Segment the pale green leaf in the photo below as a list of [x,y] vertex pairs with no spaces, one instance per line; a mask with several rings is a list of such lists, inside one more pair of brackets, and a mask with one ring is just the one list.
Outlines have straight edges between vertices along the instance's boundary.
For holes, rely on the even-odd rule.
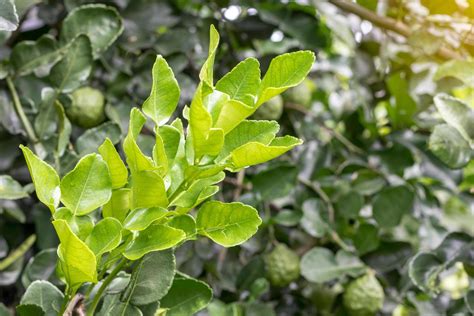
[[19,22],[19,20],[14,1],[12,0],[2,0],[0,3],[0,31],[14,31],[18,28]]
[[457,129],[458,131],[464,138],[467,141],[472,145],[474,145],[474,110],[467,105],[461,101],[446,94],[439,94],[434,98],[434,102],[443,119],[450,125]]
[[81,159],[73,170],[64,176],[61,182],[61,191],[62,193],[61,200],[65,206],[71,210],[76,215],[83,215],[89,213],[108,202],[112,193],[112,187],[110,175],[107,165],[99,154],[89,154]]
[[181,215],[173,217],[167,224],[168,226],[184,231],[186,235],[186,239],[189,239],[194,238],[197,232],[196,229],[196,223],[194,219],[191,215],[187,214],[183,214],[185,215]]
[[61,305],[63,302],[64,296],[60,290],[52,284],[46,281],[35,281],[28,287],[20,302],[20,305],[35,305],[40,307],[46,315],[56,315],[60,312]]
[[93,252],[88,248],[86,244],[77,237],[70,229],[66,221],[62,220],[54,220],[53,224],[61,242],[58,249],[58,255],[60,259],[61,267],[62,272],[69,286],[74,289],[79,287],[82,283],[87,282],[97,283],[96,258]]
[[166,216],[168,212],[165,208],[157,207],[152,207],[148,208],[142,208],[136,209],[130,212],[126,218],[124,222],[124,228],[133,231],[139,231],[143,230],[147,228],[154,222]]
[[22,150],[35,187],[36,193],[39,200],[50,208],[51,212],[54,213],[55,209],[59,204],[61,194],[59,177],[53,167],[52,167],[38,157],[28,148],[20,144],[21,151]]
[[237,148],[231,152],[232,169],[237,169],[265,162],[275,158],[287,152],[296,146],[302,144],[301,140],[291,136],[286,136],[282,137],[276,138],[268,145],[257,142],[250,142]]
[[224,134],[228,133],[241,123],[244,119],[250,116],[255,110],[254,108],[239,101],[235,100],[229,100],[221,110],[217,119],[214,125],[215,128],[219,128],[223,130]]
[[148,171],[140,171],[132,174],[131,210],[132,209],[154,207],[165,207],[169,204],[163,179],[156,171],[146,170]]
[[102,209],[102,213],[104,218],[111,217],[115,218],[122,223],[125,219],[130,208],[130,199],[131,189],[127,188],[121,188],[123,189],[113,190],[112,193],[111,199],[104,205]]
[[261,82],[259,63],[255,58],[247,58],[236,66],[216,83],[216,89],[225,93],[232,99],[239,101],[251,107],[253,107],[255,103],[255,99]]
[[127,169],[115,147],[111,140],[107,137],[104,142],[98,149],[99,153],[103,158],[107,165],[109,170],[113,189],[121,188],[127,183],[128,179],[128,173]]
[[430,137],[429,144],[430,151],[443,162],[451,168],[460,168],[466,165],[471,159],[472,150],[468,143],[458,131],[457,129],[447,124],[436,125]]
[[21,186],[21,184],[8,175],[0,175],[0,199],[3,199],[14,200],[23,198],[28,197],[28,192],[25,188]]
[[257,210],[250,206],[238,202],[230,203],[224,203],[217,201],[211,201],[206,203],[199,209],[196,222],[198,233],[208,237],[217,243],[226,247],[230,247],[238,245],[244,242],[254,235],[262,221],[259,216]]
[[160,175],[164,177],[167,174],[169,166],[168,163],[168,158],[166,154],[164,143],[163,139],[159,133],[159,130],[157,130],[155,138],[156,139],[155,144],[153,148],[153,159],[155,163],[155,165],[158,169],[160,173]]
[[130,260],[136,260],[140,258],[144,255],[153,251],[158,251],[168,249],[176,245],[180,242],[185,239],[186,235],[183,231],[159,224],[153,224],[146,229],[138,233],[134,239],[125,250],[124,256]]
[[146,255],[139,261],[137,263],[133,269],[129,284],[122,294],[122,301],[128,301],[132,304],[137,305],[145,305],[160,300],[169,291],[174,277],[176,265],[175,258],[171,249],[154,252]]
[[122,226],[118,220],[112,217],[108,217],[103,219],[96,224],[87,238],[86,241],[87,246],[92,250],[97,257],[116,248],[120,244],[122,236],[121,232]]
[[220,172],[215,175],[194,181],[190,186],[172,201],[171,201],[170,205],[188,209],[196,206],[199,197],[204,190],[209,187],[213,185],[222,181],[225,177],[225,172]]
[[76,216],[68,209],[64,207],[60,207],[62,208],[57,209],[53,216],[55,220],[61,219],[66,221],[69,227],[72,231],[79,239],[84,240],[87,238],[93,229],[94,225],[94,221],[91,217],[87,215],[83,216]]
[[86,35],[82,34],[73,39],[73,41],[68,45],[67,50],[64,56],[51,70],[49,78],[52,84],[61,92],[70,92],[77,88],[89,77],[92,67],[92,52],[90,40]]
[[210,27],[210,34],[209,47],[208,56],[200,71],[199,77],[202,82],[204,82],[206,90],[213,87],[213,70],[214,62],[219,41],[219,35],[213,24]]
[[78,7],[70,12],[63,22],[61,30],[61,39],[67,43],[80,34],[85,34],[90,38],[94,59],[96,59],[116,40],[123,30],[123,25],[121,17],[115,8],[101,4],[91,4]]
[[282,93],[289,88],[293,87],[302,82],[309,72],[315,60],[315,56],[313,52],[307,51],[299,51],[297,52],[284,54],[277,57],[272,60],[268,69],[261,83],[258,95],[257,106],[261,105],[275,96]]
[[72,128],[71,124],[65,113],[64,108],[60,102],[55,102],[54,104],[59,121],[58,124],[58,138],[57,151],[59,156],[63,155],[66,149],[69,144]]
[[157,125],[162,125],[167,122],[175,110],[179,100],[180,90],[177,82],[171,69],[164,58],[160,55],[158,55],[152,69],[152,75],[153,79],[152,88],[150,95],[145,101],[142,106],[143,112],[149,116]]
[[439,67],[434,76],[434,80],[438,80],[445,77],[454,77],[462,81],[465,85],[470,86],[474,86],[474,60],[449,60],[443,64],[439,66]]

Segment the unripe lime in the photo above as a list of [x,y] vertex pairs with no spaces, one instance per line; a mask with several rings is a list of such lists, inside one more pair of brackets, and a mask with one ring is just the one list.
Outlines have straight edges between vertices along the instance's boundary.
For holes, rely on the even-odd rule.
[[278,244],[271,252],[267,254],[265,258],[267,277],[272,285],[281,287],[286,286],[299,277],[300,273],[300,260],[297,254],[290,249],[284,244]]
[[281,116],[283,112],[283,100],[281,96],[277,95],[259,107],[255,113],[254,112],[253,117],[254,119],[263,120],[278,120]]
[[67,114],[70,120],[77,125],[84,128],[90,128],[96,126],[105,120],[105,116],[104,109],[105,105],[104,96],[99,90],[89,87],[85,87],[75,90],[72,94],[72,105],[66,109]]
[[313,81],[309,79],[305,79],[302,83],[288,90],[284,94],[285,100],[289,102],[293,103],[307,107],[311,104],[312,99],[312,95],[316,87]]
[[384,292],[382,287],[373,272],[369,271],[367,274],[351,282],[344,293],[343,302],[345,307],[351,316],[369,316],[374,315],[382,308],[384,300]]

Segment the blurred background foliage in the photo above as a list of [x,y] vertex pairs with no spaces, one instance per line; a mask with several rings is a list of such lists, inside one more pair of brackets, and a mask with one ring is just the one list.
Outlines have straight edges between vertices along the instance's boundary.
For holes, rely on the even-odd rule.
[[[207,281],[214,288],[214,301],[202,315],[356,315],[344,307],[349,283],[363,275],[375,275],[385,295],[379,315],[467,315],[474,310],[474,167],[473,156],[474,96],[474,2],[470,0],[394,0],[232,1],[228,0],[206,1],[184,0],[170,1],[122,0],[109,1],[1,0],[0,21],[0,187],[0,315],[8,315],[30,283],[41,278],[55,282],[57,238],[50,223],[50,212],[37,202],[19,145],[26,143],[64,175],[80,157],[95,150],[107,136],[117,145],[126,133],[130,108],[141,105],[151,88],[151,69],[157,53],[165,56],[181,85],[181,106],[189,105],[206,52],[210,23],[218,27],[222,44],[216,59],[216,78],[230,70],[239,61],[250,56],[258,58],[264,70],[275,55],[302,49],[314,50],[318,58],[307,81],[267,103],[255,115],[255,119],[277,119],[285,132],[304,139],[305,143],[279,161],[246,170],[225,182],[218,197],[224,201],[240,200],[258,207],[265,222],[256,237],[240,247],[224,249],[203,239],[183,246],[176,252],[179,271]],[[450,102],[463,109],[454,121],[441,110]],[[155,138],[145,132],[139,139],[141,147],[150,152]]]

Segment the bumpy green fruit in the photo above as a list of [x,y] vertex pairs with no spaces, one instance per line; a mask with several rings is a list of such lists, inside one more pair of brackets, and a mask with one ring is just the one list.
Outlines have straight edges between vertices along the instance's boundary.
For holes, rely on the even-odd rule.
[[300,273],[300,260],[297,254],[290,249],[284,244],[278,244],[273,250],[273,251],[266,255],[265,260],[266,265],[267,277],[272,285],[281,287],[286,286],[290,283],[298,278]]
[[100,91],[90,87],[84,87],[76,90],[72,93],[72,105],[66,109],[69,119],[75,124],[84,128],[90,128],[96,126],[105,120],[104,108],[105,104],[103,95]]
[[254,119],[263,120],[278,120],[281,116],[283,112],[283,100],[281,96],[277,95],[259,107],[255,113],[254,112],[253,117]]
[[343,302],[345,307],[351,316],[367,316],[374,315],[382,308],[384,300],[384,292],[382,287],[372,272],[370,272],[365,275],[351,282],[344,293]]
[[305,79],[302,83],[297,86],[286,91],[284,95],[286,101],[294,103],[308,107],[311,103],[312,98],[312,94],[316,88],[314,82],[309,79]]

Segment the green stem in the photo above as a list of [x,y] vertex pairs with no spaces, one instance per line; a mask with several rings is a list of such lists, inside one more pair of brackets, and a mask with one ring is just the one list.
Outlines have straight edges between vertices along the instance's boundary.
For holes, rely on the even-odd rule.
[[67,308],[71,299],[72,299],[75,294],[76,290],[71,290],[71,289],[68,285],[66,288],[66,294],[65,294],[63,303],[61,307],[61,309],[58,315],[63,315]]
[[127,262],[128,261],[124,258],[123,258],[112,271],[103,282],[95,296],[89,308],[88,309],[88,315],[94,315],[95,310],[101,298],[103,293],[108,286],[119,272],[121,271],[123,267]]
[[36,144],[38,141],[38,139],[33,128],[24,111],[21,103],[16,89],[10,77],[6,78],[7,85],[12,96],[13,101],[15,109],[25,129],[29,139],[34,143]]
[[36,239],[36,235],[32,234],[34,235],[29,236],[21,245],[10,253],[6,258],[1,261],[0,262],[0,271],[1,271],[7,268],[19,258],[23,256],[31,247],[34,243]]

